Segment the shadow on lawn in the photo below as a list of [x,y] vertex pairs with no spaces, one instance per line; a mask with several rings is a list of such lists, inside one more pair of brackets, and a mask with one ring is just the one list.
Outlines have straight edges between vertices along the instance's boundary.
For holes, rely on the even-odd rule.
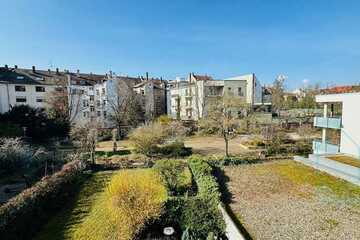
[[224,204],[226,210],[229,215],[244,237],[244,238],[248,240],[252,240],[253,239],[249,232],[247,231],[239,219],[229,206],[233,201],[233,197],[232,193],[228,190],[228,183],[231,179],[229,177],[225,175],[224,171],[219,167],[215,167],[214,170],[215,177],[216,177],[222,194],[221,195],[221,199]]
[[83,183],[79,185],[78,192],[74,198],[63,206],[62,210],[55,215],[50,220],[40,231],[35,237],[34,239],[38,240],[42,240],[49,239],[56,240],[69,239],[72,232],[76,229],[77,225],[81,223],[85,217],[89,214],[92,205],[98,193],[102,191],[107,181],[109,180],[112,173],[110,172],[101,172],[88,177]]

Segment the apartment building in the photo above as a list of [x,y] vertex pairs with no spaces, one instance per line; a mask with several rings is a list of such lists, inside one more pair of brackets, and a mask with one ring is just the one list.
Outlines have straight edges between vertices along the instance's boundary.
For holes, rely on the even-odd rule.
[[54,91],[62,91],[65,89],[68,96],[70,110],[71,115],[70,119],[73,124],[84,126],[90,124],[105,128],[115,126],[110,117],[112,113],[109,103],[114,101],[121,93],[117,87],[119,82],[125,83],[128,88],[124,88],[123,91],[132,91],[132,87],[142,81],[140,77],[135,78],[129,77],[117,76],[111,72],[107,74],[102,75],[90,73],[89,74],[81,73],[78,69],[75,73],[65,70],[60,72],[57,67],[56,71],[49,70],[37,70],[34,65],[31,69],[21,69],[16,66],[10,68],[6,65],[0,68],[0,113],[8,112],[14,106],[24,104],[37,108],[47,108],[46,98],[50,95],[54,94]]
[[214,80],[211,76],[201,75],[196,75],[192,72],[185,81],[179,79],[170,83],[168,89],[168,115],[175,119],[190,120],[198,120],[207,114],[207,107],[212,100],[216,97],[223,96],[225,93],[238,98],[247,103],[253,108],[263,105],[263,89],[255,74],[251,74],[230,78],[223,80]]
[[146,79],[142,79],[142,82],[133,86],[134,91],[140,97],[145,118],[147,120],[153,119],[161,115],[166,114],[166,82],[161,79],[149,79],[147,75]]

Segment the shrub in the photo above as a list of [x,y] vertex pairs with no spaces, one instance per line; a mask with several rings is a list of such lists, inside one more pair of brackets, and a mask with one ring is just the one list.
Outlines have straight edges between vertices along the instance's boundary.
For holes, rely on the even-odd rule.
[[192,239],[206,239],[210,233],[219,236],[223,235],[225,226],[220,212],[216,205],[212,204],[212,203],[200,198],[191,198],[186,202],[182,216],[182,228],[187,229]]
[[158,150],[161,154],[174,157],[182,157],[191,155],[192,151],[191,148],[187,148],[184,146],[184,142],[176,140],[176,141],[169,143],[159,147]]
[[217,236],[221,236],[224,232],[225,226],[221,213],[218,208],[221,194],[219,188],[219,186],[215,178],[212,174],[212,168],[206,161],[196,156],[194,156],[187,161],[194,176],[198,189],[198,193],[195,199],[189,199],[183,214],[182,220],[183,228],[189,230],[190,235],[195,239],[206,239],[209,233],[211,232]]
[[145,224],[156,219],[160,216],[167,197],[166,187],[162,184],[160,176],[156,171],[150,170],[127,170],[125,171],[120,171],[117,175],[113,176],[107,189],[99,198],[89,216],[84,221],[74,234],[76,239],[134,239],[139,232],[144,228]]
[[9,171],[12,171],[18,168],[22,168],[26,166],[27,165],[29,165],[35,154],[33,150],[27,145],[23,143],[20,139],[21,138],[1,138],[0,141],[0,169],[5,169]]
[[49,177],[45,178],[37,183],[32,187],[25,190],[0,207],[0,236],[4,239],[29,239],[43,224],[47,222],[51,215],[63,207],[65,202],[67,202],[74,194],[77,189],[78,181],[80,178],[85,167],[84,163],[80,161],[74,161],[63,166],[62,170]]
[[160,173],[162,179],[166,185],[171,195],[176,195],[182,194],[191,188],[192,180],[191,172],[188,168],[186,163],[182,161],[178,160],[174,160],[170,159],[171,160],[157,160],[153,168]]
[[135,129],[130,133],[129,138],[132,142],[134,146],[134,148],[136,152],[144,154],[148,156],[153,154],[157,152],[158,150],[158,145],[164,142],[166,137],[166,132],[164,128],[161,124],[157,123],[153,123],[146,125],[142,126]]
[[23,135],[23,131],[19,125],[11,123],[3,122],[1,122],[0,125],[0,137],[19,137]]

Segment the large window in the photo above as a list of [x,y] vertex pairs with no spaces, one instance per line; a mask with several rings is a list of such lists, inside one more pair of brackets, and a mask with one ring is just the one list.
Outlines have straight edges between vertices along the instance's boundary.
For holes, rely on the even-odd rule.
[[45,87],[41,86],[36,86],[35,88],[36,92],[45,92]]
[[26,102],[26,97],[20,96],[18,97],[16,97],[16,102],[18,103],[22,103]]
[[17,85],[15,87],[15,91],[18,92],[25,92],[26,90],[25,86]]
[[40,103],[44,102],[44,99],[42,98],[36,98],[36,102]]

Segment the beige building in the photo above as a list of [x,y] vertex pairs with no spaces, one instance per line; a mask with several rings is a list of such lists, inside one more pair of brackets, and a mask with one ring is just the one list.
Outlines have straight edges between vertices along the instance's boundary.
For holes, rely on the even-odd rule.
[[180,80],[174,81],[169,84],[168,93],[168,115],[175,119],[190,120],[197,120],[206,115],[207,107],[214,97],[222,96],[226,93],[242,99],[244,102],[248,103],[252,108],[263,104],[262,97],[262,86],[254,74],[250,74],[222,80],[216,80],[209,76],[196,75],[192,72],[186,80]]

